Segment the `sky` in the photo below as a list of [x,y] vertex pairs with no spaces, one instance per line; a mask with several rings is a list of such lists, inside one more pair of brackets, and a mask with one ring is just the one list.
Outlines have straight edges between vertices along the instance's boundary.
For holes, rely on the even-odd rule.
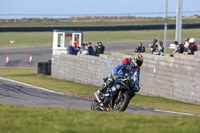
[[[3,14],[110,14],[131,13],[142,13],[161,12],[165,12],[165,0],[0,0],[0,15]],[[183,0],[183,11],[199,11],[200,13],[200,0]],[[168,12],[176,12],[177,0],[168,0]]]

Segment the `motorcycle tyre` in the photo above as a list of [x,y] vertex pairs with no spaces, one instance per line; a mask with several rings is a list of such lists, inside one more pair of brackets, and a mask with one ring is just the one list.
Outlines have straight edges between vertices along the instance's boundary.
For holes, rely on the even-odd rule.
[[125,99],[124,100],[123,104],[119,110],[116,110],[115,107],[115,102],[114,104],[113,111],[116,112],[125,111],[128,106],[128,105],[130,101],[130,95],[126,93],[123,94],[123,95]]
[[[97,110],[101,111],[100,106],[100,105],[96,99],[94,98],[93,102],[92,100],[91,109],[93,111]],[[96,101],[98,104],[98,105],[94,110],[94,106],[93,106]]]

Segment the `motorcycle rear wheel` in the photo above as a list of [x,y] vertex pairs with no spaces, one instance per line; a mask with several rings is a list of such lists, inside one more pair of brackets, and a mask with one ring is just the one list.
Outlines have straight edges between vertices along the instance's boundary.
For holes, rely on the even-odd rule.
[[121,111],[125,111],[128,106],[130,99],[130,95],[126,93],[125,92],[121,98],[120,97],[119,103],[116,103],[117,99],[118,98],[115,99],[113,111],[116,112]]

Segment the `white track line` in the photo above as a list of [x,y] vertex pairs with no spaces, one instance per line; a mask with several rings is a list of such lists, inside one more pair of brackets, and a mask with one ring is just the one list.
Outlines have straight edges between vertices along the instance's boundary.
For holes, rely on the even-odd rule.
[[52,93],[61,94],[59,95],[64,95],[66,94],[62,93],[50,90],[40,87],[35,86],[28,84],[17,81],[5,78],[1,77],[0,78],[1,79],[7,81],[8,81],[19,84],[23,85],[37,89],[47,91]]
[[178,112],[170,111],[163,110],[153,109],[154,111],[159,112],[169,113],[173,114],[184,115],[192,116],[196,116],[200,117],[200,115],[191,114],[187,113]]
[[[0,78],[1,79],[7,81],[9,81],[15,83],[24,85],[30,87],[41,90],[47,91],[52,93],[61,94],[59,95],[64,95],[66,94],[62,93],[50,90],[40,87],[35,86],[28,84],[13,80],[1,77]],[[154,111],[159,112],[163,112],[168,113],[181,115],[196,116],[200,117],[200,115],[191,114],[187,113],[176,112],[172,111],[167,111],[163,110],[153,109]]]

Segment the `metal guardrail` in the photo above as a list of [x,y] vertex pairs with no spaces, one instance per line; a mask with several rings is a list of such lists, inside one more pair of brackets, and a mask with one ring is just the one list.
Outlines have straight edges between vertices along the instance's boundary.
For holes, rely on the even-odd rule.
[[[47,32],[55,30],[68,30],[85,31],[120,31],[137,30],[159,30],[164,29],[164,24],[147,24],[143,25],[122,25],[104,26],[49,26],[33,27],[35,26],[29,27],[0,27],[0,32]],[[200,23],[184,23],[183,25],[182,23],[182,28],[185,29],[200,28]],[[176,24],[168,24],[168,29],[175,29]]]

